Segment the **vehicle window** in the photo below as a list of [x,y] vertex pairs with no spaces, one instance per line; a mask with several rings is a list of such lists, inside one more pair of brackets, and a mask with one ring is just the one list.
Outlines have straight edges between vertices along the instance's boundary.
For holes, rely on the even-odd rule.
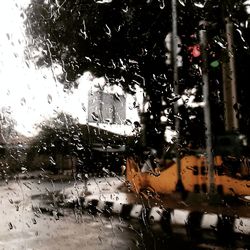
[[0,212],[0,249],[250,249],[250,243],[250,109],[248,79],[250,60],[250,1],[176,0],[141,0],[133,1],[111,0],[13,0],[2,2],[0,10]]

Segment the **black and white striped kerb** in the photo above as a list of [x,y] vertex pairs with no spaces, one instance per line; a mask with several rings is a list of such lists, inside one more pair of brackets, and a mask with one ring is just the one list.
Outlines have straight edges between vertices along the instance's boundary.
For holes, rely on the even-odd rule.
[[80,200],[75,201],[75,205],[79,206],[91,213],[102,213],[108,216],[116,214],[125,219],[142,219],[150,224],[159,223],[164,231],[171,231],[175,227],[185,227],[187,234],[191,237],[200,237],[202,231],[211,231],[220,239],[226,236],[225,240],[232,238],[235,233],[238,234],[250,235],[250,218],[242,217],[241,218],[211,213],[205,213],[197,211],[191,211],[180,209],[165,209],[158,207],[153,207],[149,208],[141,204],[125,204],[113,201],[106,201],[85,197]]

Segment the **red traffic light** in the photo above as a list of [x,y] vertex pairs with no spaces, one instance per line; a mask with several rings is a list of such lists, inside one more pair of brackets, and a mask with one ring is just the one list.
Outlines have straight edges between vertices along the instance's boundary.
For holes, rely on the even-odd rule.
[[190,46],[188,48],[189,53],[190,52],[193,57],[199,57],[201,55],[200,46],[199,44],[194,44],[196,45]]

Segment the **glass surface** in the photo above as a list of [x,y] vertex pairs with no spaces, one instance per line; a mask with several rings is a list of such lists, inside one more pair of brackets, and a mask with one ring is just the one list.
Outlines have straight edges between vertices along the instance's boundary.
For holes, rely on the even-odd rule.
[[112,0],[10,0],[1,2],[0,15],[0,213],[0,249],[250,249],[250,128],[249,76],[250,50],[249,1],[143,0],[130,1]]

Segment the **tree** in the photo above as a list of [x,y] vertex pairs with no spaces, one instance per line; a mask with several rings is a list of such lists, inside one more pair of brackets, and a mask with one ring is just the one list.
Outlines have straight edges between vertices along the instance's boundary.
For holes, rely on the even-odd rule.
[[[150,115],[153,115],[153,119],[151,119],[152,129],[159,124],[161,111],[160,109],[162,96],[166,95],[165,89],[172,89],[166,86],[170,81],[167,76],[168,69],[165,64],[165,55],[164,38],[169,31],[171,26],[169,17],[170,15],[170,6],[163,6],[157,1],[126,1],[114,1],[103,4],[89,0],[83,1],[54,1],[46,2],[34,0],[26,11],[27,17],[27,30],[33,39],[33,43],[29,47],[30,50],[37,50],[41,52],[36,64],[49,66],[53,63],[58,63],[62,65],[64,69],[64,73],[60,79],[65,85],[73,81],[85,71],[89,70],[97,76],[101,76],[105,75],[107,80],[112,84],[117,83],[121,83],[126,91],[133,92],[133,88],[134,84],[138,84],[143,87],[150,98]],[[171,95],[171,90],[166,94]]]
[[10,139],[15,136],[16,132],[15,128],[16,122],[11,116],[11,112],[12,112],[10,107],[2,107],[0,111],[0,144],[3,143],[9,143]]
[[[82,73],[89,70],[97,76],[105,76],[107,81],[113,84],[120,83],[126,91],[134,93],[133,85],[137,84],[144,88],[150,104],[145,116],[148,134],[145,136],[151,138],[146,141],[157,149],[161,148],[164,126],[160,123],[161,116],[165,115],[164,111],[168,110],[168,124],[173,124],[172,104],[179,98],[173,95],[172,71],[171,67],[166,65],[166,51],[164,40],[167,34],[171,29],[171,9],[170,2],[153,0],[124,1],[120,0],[106,1],[78,0],[74,1],[52,0],[33,0],[26,11],[27,18],[26,22],[27,33],[31,38],[27,51],[36,51],[40,55],[34,58],[38,66],[50,66],[54,63],[62,65],[64,73],[58,79],[68,88]],[[219,45],[214,39],[217,35],[220,38],[223,30],[222,7],[228,11],[237,22],[240,5],[233,1],[207,1],[202,9],[194,0],[187,0],[178,5],[178,27],[182,42],[182,51],[184,66],[180,71],[180,94],[188,87],[198,86],[200,89],[202,84],[199,71],[189,61],[188,47],[194,42],[193,38],[199,29],[199,21],[205,19],[211,23],[212,30],[211,35],[211,49]],[[216,99],[221,90],[216,82],[219,71],[213,70],[211,79],[212,91],[211,97]],[[192,123],[183,124],[183,131],[188,131]],[[217,112],[215,118],[221,123],[222,118],[218,118]],[[221,102],[214,106],[215,111]],[[198,121],[202,120],[199,113]],[[200,127],[204,130],[203,122]],[[31,57],[29,52],[26,57]],[[195,133],[189,136],[195,137]]]
[[69,115],[64,113],[60,113],[55,117],[43,122],[40,126],[39,124],[40,131],[38,135],[34,138],[29,150],[27,158],[28,164],[32,164],[32,162],[37,155],[47,155],[49,158],[49,166],[44,167],[49,167],[51,171],[57,172],[61,164],[57,162],[58,155],[62,157],[67,156],[71,157],[76,156],[75,157],[83,153],[84,149],[84,141],[81,141],[81,132],[79,126],[76,119]]
[[[120,164],[120,162],[125,152],[121,151],[117,157],[115,153],[113,153],[111,149],[116,149],[117,147],[129,144],[134,138],[127,137],[115,134],[92,126],[79,124],[78,121],[68,114],[60,113],[57,116],[46,121],[40,125],[40,133],[32,140],[27,157],[27,166],[33,165],[33,162],[37,155],[46,156],[45,166],[56,173],[63,165],[63,160],[65,157],[71,159],[71,166],[74,167],[75,163],[75,159],[78,159],[81,164],[81,168],[87,172],[96,172],[102,173],[101,168],[97,168],[104,165],[100,164],[100,159],[106,159],[110,166],[114,171],[119,172],[118,159]],[[107,160],[107,151],[104,150],[110,148],[110,154]],[[94,150],[97,146],[99,150],[99,153]],[[108,161],[115,161],[112,164]],[[98,153],[98,158],[95,154],[93,153]]]

